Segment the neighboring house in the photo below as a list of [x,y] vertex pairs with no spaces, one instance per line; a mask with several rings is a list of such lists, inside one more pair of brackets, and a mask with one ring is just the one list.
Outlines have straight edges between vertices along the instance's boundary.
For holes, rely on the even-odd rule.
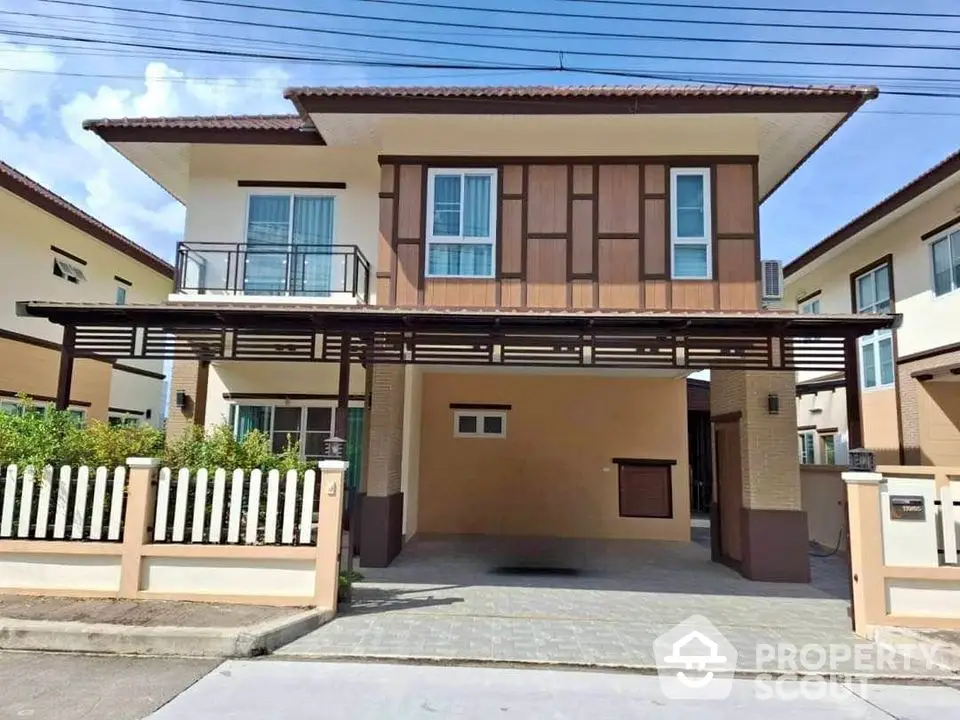
[[123,351],[101,344],[101,351],[119,357],[175,357],[168,431],[175,436],[190,424],[230,423],[237,435],[259,428],[281,449],[292,436],[306,458],[322,457],[330,435],[346,436],[360,507],[355,519],[362,565],[386,566],[414,534],[534,535],[575,538],[690,540],[690,500],[687,374],[712,368],[709,399],[701,388],[700,414],[708,402],[716,433],[694,432],[697,445],[715,439],[718,464],[712,505],[715,556],[754,579],[808,581],[807,522],[801,508],[793,403],[799,347],[810,367],[840,371],[844,358],[826,345],[892,326],[892,316],[805,316],[762,308],[758,206],[875,91],[868,88],[642,88],[310,88],[287,90],[297,115],[90,121],[86,125],[186,205],[186,230],[178,250],[176,290],[163,305],[109,309],[33,302],[20,311],[77,328],[77,338],[97,346],[96,332],[112,331],[130,339]]
[[[864,447],[875,452],[878,462],[891,464],[960,465],[960,226],[960,152],[956,152],[802,254],[785,267],[785,305],[806,313],[902,313],[902,323],[897,330],[884,330],[860,339],[857,357]],[[803,462],[843,462],[847,446],[847,412],[843,379],[829,374],[803,373],[798,378],[798,442]]]
[[[16,316],[15,302],[26,299],[117,304],[158,302],[167,297],[173,285],[173,267],[9,166],[0,161],[0,249],[0,410],[17,411],[19,394],[29,395],[39,407],[56,401],[63,329],[41,319]],[[146,422],[159,427],[164,410],[162,360],[134,359],[120,361],[86,358],[77,360],[68,406],[79,417],[115,423]]]

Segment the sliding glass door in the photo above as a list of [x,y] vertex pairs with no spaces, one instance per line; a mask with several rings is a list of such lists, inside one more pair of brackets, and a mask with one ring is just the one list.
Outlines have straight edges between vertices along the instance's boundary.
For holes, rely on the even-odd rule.
[[331,272],[334,225],[334,198],[330,196],[258,195],[249,196],[246,235],[246,252],[244,258],[244,290],[245,294],[325,296],[331,292]]

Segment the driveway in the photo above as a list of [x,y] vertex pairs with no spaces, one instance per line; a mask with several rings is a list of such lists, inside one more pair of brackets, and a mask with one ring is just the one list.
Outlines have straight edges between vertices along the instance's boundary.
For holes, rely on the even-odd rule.
[[[362,570],[366,580],[354,587],[354,604],[333,621],[276,652],[278,656],[312,658],[364,658],[561,664],[639,668],[655,666],[653,639],[695,613],[707,617],[738,650],[740,669],[758,669],[757,644],[852,645],[859,640],[849,629],[846,564],[840,557],[811,557],[814,581],[811,585],[751,582],[709,559],[708,529],[695,528],[697,543],[646,542],[528,541],[517,544],[460,538],[413,540],[389,568]],[[540,564],[527,574],[516,568]],[[835,667],[835,671],[854,671],[850,665]]]

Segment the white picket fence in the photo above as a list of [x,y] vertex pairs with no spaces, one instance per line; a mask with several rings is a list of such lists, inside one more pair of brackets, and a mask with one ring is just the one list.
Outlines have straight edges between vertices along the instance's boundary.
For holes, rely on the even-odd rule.
[[16,465],[6,467],[3,483],[0,487],[0,538],[109,541],[121,541],[123,510],[127,472],[125,467],[110,468],[81,466],[76,469],[64,465],[57,471],[49,465],[38,471],[33,465],[20,468]]
[[315,513],[317,509],[317,475],[313,469],[304,472],[288,471],[282,479],[279,470],[261,471],[233,470],[228,483],[228,471],[222,468],[213,470],[200,469],[193,472],[185,468],[175,471],[165,466],[159,472],[153,535],[154,542],[267,545],[306,545],[315,543]]

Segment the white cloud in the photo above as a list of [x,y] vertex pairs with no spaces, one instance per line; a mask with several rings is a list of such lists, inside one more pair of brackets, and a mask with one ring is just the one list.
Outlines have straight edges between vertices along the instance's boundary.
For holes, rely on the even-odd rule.
[[207,114],[291,112],[292,108],[281,96],[280,90],[291,78],[280,68],[264,66],[254,69],[244,68],[248,75],[241,81],[234,78],[192,80],[186,73],[164,62],[149,62],[143,70],[143,81],[109,80],[97,83],[95,79],[76,80],[54,74],[65,64],[53,51],[7,43],[0,39],[0,67],[40,70],[44,73],[0,73],[0,157],[125,235],[164,257],[172,258],[174,245],[182,233],[184,208],[94,134],[82,129],[82,122],[89,118]]
[[55,76],[50,74],[60,68],[62,62],[50,52],[40,47],[28,46],[16,46],[0,42],[0,103],[0,115],[14,123],[23,123],[34,108],[41,108],[55,80]]

